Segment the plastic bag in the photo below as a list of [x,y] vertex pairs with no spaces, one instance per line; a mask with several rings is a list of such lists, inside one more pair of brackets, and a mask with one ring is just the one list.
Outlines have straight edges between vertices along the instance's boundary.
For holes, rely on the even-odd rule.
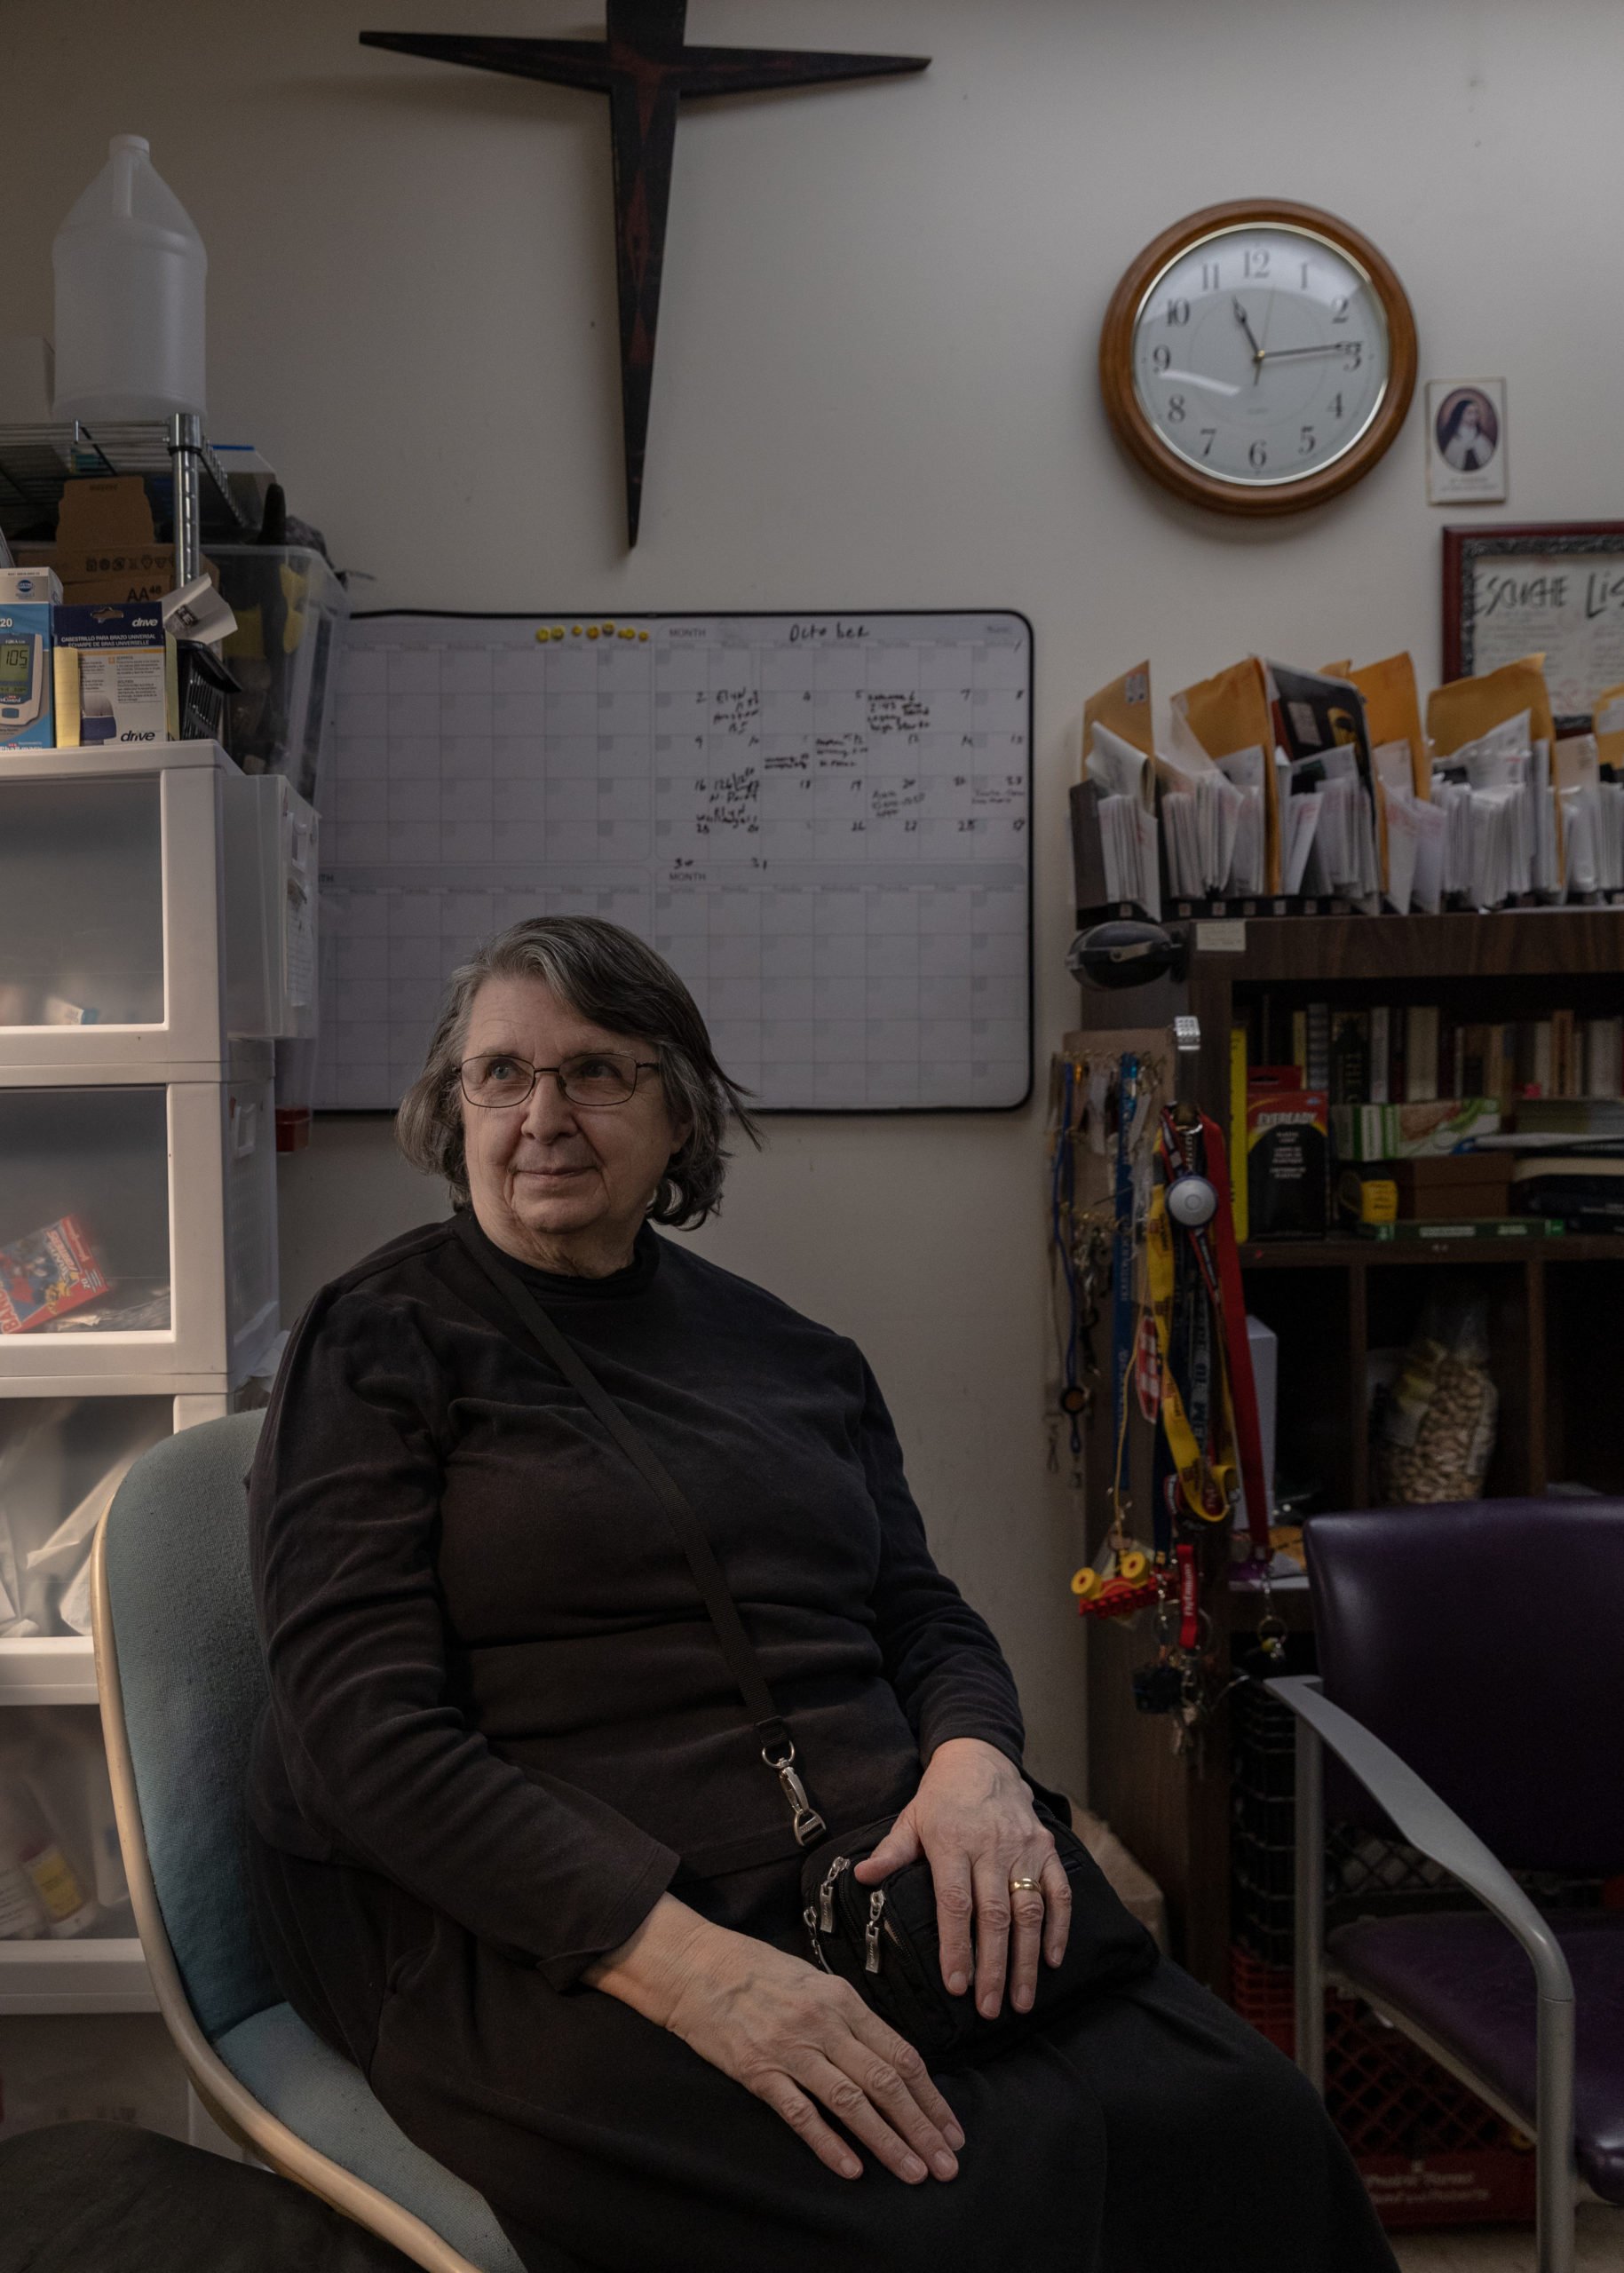
[[1487,1306],[1480,1296],[1442,1295],[1429,1302],[1382,1411],[1380,1427],[1382,1493],[1390,1503],[1432,1503],[1473,1499],[1480,1495],[1495,1443],[1498,1395],[1488,1368]]

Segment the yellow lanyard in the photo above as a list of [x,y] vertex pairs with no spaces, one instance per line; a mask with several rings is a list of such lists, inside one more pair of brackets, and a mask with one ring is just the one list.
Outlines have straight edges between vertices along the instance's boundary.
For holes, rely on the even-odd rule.
[[1171,1349],[1176,1280],[1172,1224],[1168,1213],[1165,1185],[1159,1183],[1152,1188],[1146,1229],[1145,1253],[1152,1314],[1161,1362],[1161,1421],[1186,1504],[1192,1514],[1205,1522],[1228,1521],[1234,1485],[1234,1439],[1225,1358],[1221,1330],[1214,1350],[1221,1422],[1216,1433],[1219,1457],[1210,1464],[1192,1430],[1171,1364]]

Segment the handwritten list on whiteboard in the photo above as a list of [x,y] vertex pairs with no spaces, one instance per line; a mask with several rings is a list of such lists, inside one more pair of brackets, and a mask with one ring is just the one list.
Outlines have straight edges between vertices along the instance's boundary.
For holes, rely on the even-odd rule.
[[478,941],[530,915],[593,914],[626,925],[667,956],[695,994],[724,1065],[766,1110],[1004,1109],[1023,1102],[1030,1084],[1030,627],[1017,614],[644,616],[608,626],[572,617],[382,614],[353,620],[337,703],[332,778],[323,788],[321,1038],[317,1105],[331,1109],[391,1108],[419,1069],[446,978]]

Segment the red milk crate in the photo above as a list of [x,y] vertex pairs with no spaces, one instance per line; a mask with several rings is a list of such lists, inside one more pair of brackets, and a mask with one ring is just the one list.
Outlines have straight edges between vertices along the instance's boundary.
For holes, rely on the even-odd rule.
[[[1385,2026],[1358,2001],[1331,1993],[1326,2004],[1326,2097],[1327,2108],[1354,2157],[1383,2225],[1393,2229],[1461,2224],[1533,2222],[1535,2200],[1535,2166],[1530,2142],[1398,2031]],[[1232,2001],[1239,2013],[1288,2055],[1295,2049],[1291,1969],[1265,1964],[1238,1946],[1231,1952]]]

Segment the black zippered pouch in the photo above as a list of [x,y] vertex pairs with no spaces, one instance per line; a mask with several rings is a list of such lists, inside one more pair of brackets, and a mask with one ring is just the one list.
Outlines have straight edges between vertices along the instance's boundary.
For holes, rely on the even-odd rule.
[[972,1989],[954,1998],[942,1980],[934,1885],[927,1861],[905,1865],[873,1889],[856,1882],[852,1869],[881,1843],[897,1818],[889,1817],[823,1845],[804,1861],[801,1882],[810,1953],[824,1969],[849,1982],[884,2021],[929,2058],[990,2056],[1076,2002],[1124,1987],[1151,1971],[1159,1956],[1154,1940],[1121,1903],[1081,1840],[1040,1801],[1034,1810],[1053,1836],[1072,1890],[1072,1920],[1066,1953],[1059,1968],[1040,1961],[1034,2005],[1024,2014],[1009,2006],[990,2021],[977,2012]]

